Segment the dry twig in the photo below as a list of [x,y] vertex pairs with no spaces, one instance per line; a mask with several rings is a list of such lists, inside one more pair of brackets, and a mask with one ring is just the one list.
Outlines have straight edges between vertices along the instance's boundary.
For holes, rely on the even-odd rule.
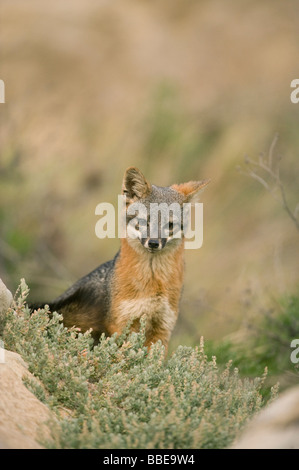
[[[281,157],[275,157],[274,152],[278,139],[278,135],[276,134],[270,146],[268,155],[261,153],[257,162],[246,155],[244,159],[246,166],[245,170],[238,166],[237,168],[239,172],[256,180],[268,190],[275,200],[279,201],[295,225],[299,232],[299,201],[294,210],[291,209],[286,198],[285,188],[281,178],[279,164]],[[260,174],[262,170],[267,176],[267,178]],[[276,194],[279,190],[279,195]]]

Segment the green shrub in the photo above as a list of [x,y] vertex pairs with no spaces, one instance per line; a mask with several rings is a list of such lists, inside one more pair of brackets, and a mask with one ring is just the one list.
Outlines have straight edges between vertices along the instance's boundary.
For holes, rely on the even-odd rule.
[[234,339],[225,339],[218,341],[208,341],[205,347],[206,353],[210,358],[212,354],[216,354],[219,359],[222,366],[227,362],[229,357],[232,361],[233,366],[238,368],[241,376],[254,377],[262,373],[266,366],[268,370],[267,380],[263,389],[263,395],[268,397],[272,385],[279,381],[281,389],[298,383],[299,375],[299,364],[291,362],[291,343],[293,339],[299,338],[299,295],[295,293],[285,295],[275,301],[274,305],[270,308],[259,309],[257,316],[248,323],[247,328],[243,331],[242,335]]
[[295,294],[283,296],[277,303],[276,309],[269,311],[265,311],[260,320],[257,324],[251,325],[251,343],[255,352],[256,359],[261,363],[267,362],[269,368],[273,374],[281,374],[287,371],[290,373],[295,374],[298,381],[298,364],[293,364],[290,359],[290,355],[292,350],[290,346],[291,341],[299,337],[299,296]]
[[26,381],[26,385],[43,401],[57,413],[57,421],[53,425],[53,439],[45,445],[53,448],[224,448],[230,444],[248,419],[262,406],[263,401],[260,391],[266,376],[253,380],[241,380],[237,369],[231,370],[231,362],[220,372],[215,356],[209,361],[205,353],[203,342],[196,348],[179,346],[172,356],[165,360],[163,347],[159,342],[148,351],[144,344],[144,321],[139,333],[130,333],[129,328],[120,336],[102,337],[98,345],[94,346],[89,332],[83,334],[74,328],[66,330],[61,323],[62,317],[55,313],[49,318],[47,309],[41,309],[31,315],[25,302],[29,290],[23,280],[14,306],[1,321],[4,325],[3,338],[6,347],[20,353],[28,364],[29,369],[40,381]]

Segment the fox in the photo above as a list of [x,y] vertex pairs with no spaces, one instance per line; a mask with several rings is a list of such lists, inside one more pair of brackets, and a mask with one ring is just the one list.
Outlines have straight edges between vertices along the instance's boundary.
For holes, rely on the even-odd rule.
[[[150,183],[137,167],[128,167],[125,172],[122,184],[122,194],[125,198],[124,215],[127,232],[120,242],[120,249],[112,260],[105,262],[76,282],[57,298],[47,304],[50,311],[62,314],[64,326],[68,328],[75,326],[82,332],[90,330],[94,341],[98,342],[102,334],[109,337],[115,334],[119,335],[130,322],[131,331],[139,331],[141,317],[145,317],[145,345],[149,348],[155,343],[160,340],[164,346],[166,355],[170,338],[179,314],[179,306],[183,284],[184,266],[184,232],[179,219],[175,219],[170,210],[167,230],[162,230],[161,214],[155,221],[151,220],[151,213],[150,209],[152,204],[160,204],[171,208],[174,202],[182,213],[185,203],[193,203],[198,201],[198,196],[211,180],[191,181],[164,187],[160,187]],[[33,311],[42,308],[45,304],[28,304]],[[141,204],[145,211],[133,212],[136,205]],[[151,234],[151,227],[155,223],[154,238]]]

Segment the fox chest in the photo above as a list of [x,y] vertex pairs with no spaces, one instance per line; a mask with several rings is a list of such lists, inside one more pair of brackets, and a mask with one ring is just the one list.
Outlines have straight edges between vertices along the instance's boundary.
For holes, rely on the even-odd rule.
[[146,319],[147,329],[166,331],[171,332],[175,324],[177,316],[177,312],[170,305],[168,299],[164,296],[152,296],[148,297],[142,297],[135,299],[122,300],[117,307],[117,311],[115,316],[116,324],[119,328],[123,328],[131,319],[133,321],[138,320],[144,315]]

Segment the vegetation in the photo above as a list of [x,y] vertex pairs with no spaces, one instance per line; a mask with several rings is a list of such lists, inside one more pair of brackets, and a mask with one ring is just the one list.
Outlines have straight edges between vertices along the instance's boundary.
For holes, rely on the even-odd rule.
[[299,295],[292,294],[283,296],[275,302],[275,307],[264,309],[259,309],[255,317],[248,323],[244,329],[230,339],[224,339],[217,341],[208,341],[205,348],[207,355],[216,354],[219,359],[218,361],[219,365],[223,365],[230,358],[234,367],[238,368],[241,376],[254,377],[262,372],[266,366],[268,369],[268,375],[262,392],[264,396],[268,396],[273,385],[278,382],[281,390],[287,387],[298,383],[299,375],[299,364],[292,362],[290,357],[293,350],[291,347],[291,341],[298,338],[299,326]]
[[[203,341],[195,348],[180,346],[168,359],[164,360],[164,350],[161,344],[154,345],[149,351],[144,346],[144,323],[139,333],[129,333],[128,328],[120,337],[102,338],[98,345],[94,345],[89,332],[83,334],[74,328],[66,330],[61,323],[61,316],[55,313],[50,319],[47,309],[35,311],[31,316],[26,301],[29,289],[22,280],[14,305],[1,320],[1,332],[5,347],[20,353],[27,363],[30,372],[40,380],[26,381],[27,386],[45,403],[56,411],[57,421],[53,424],[53,439],[45,445],[52,448],[221,448],[229,446],[245,423],[264,403],[261,392],[266,376],[266,370],[261,378],[250,380],[240,378],[238,369],[233,369],[230,360],[224,368],[219,368],[215,357],[209,359],[205,353]],[[275,386],[272,390],[272,398],[276,393]]]

